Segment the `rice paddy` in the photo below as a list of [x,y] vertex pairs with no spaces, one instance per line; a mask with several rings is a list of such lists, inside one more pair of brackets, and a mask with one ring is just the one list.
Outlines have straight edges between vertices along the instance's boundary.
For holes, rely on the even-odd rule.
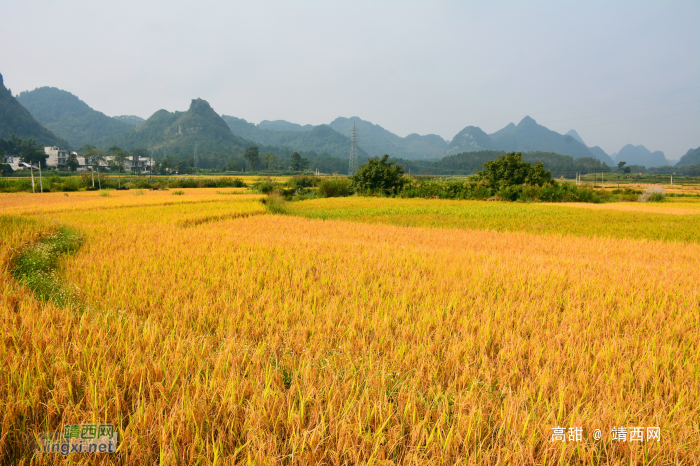
[[637,202],[602,204],[530,204],[472,201],[370,198],[365,196],[344,198],[321,199],[289,204],[290,212],[295,215],[324,220],[345,220],[357,222],[406,226],[522,232],[540,234],[628,239],[650,239],[674,242],[700,242],[700,198],[677,198],[671,202],[647,204]]
[[[0,463],[9,464],[236,464],[692,464],[700,461],[700,235],[700,204],[684,198],[652,206],[617,204],[594,209],[546,204],[361,198],[307,200],[286,204],[287,215],[271,215],[257,196],[244,194],[239,189],[184,189],[179,197],[167,191],[115,191],[105,198],[96,193],[0,194],[0,327],[2,332],[0,382]],[[19,251],[64,227],[81,233],[81,249],[58,260],[58,274],[80,305],[43,300],[13,278],[10,269]],[[103,456],[36,454],[36,434],[86,422],[112,422],[120,433],[117,453]],[[634,427],[659,427],[660,440],[631,440]],[[625,442],[613,439],[612,430],[623,427],[631,434]],[[569,428],[581,428],[581,441],[568,440]],[[565,428],[566,441],[552,440],[557,427]]]

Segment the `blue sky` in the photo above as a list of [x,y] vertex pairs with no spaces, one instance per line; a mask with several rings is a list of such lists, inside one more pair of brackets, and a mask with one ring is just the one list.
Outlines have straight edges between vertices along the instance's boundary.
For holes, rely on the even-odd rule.
[[575,128],[589,146],[598,145],[610,154],[628,143],[664,151],[668,159],[677,159],[692,147],[700,146],[700,41],[696,32],[700,17],[700,1],[512,2],[431,1],[315,2],[277,1],[236,2],[192,1],[145,2],[0,0],[5,25],[0,31],[0,70],[13,93],[51,85],[74,93],[91,106],[109,115],[134,114],[146,118],[159,109],[186,110],[192,98],[205,98],[217,112],[253,121],[283,119],[303,124],[325,124],[340,116],[359,116],[400,135],[436,133],[449,140],[466,125],[475,125],[490,133],[527,115],[561,133]]

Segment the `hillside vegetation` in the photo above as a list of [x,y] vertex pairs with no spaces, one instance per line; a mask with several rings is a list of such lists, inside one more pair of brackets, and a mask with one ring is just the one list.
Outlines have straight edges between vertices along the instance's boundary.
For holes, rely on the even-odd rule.
[[389,131],[378,125],[356,117],[347,118],[338,117],[328,125],[341,134],[349,136],[354,123],[359,133],[359,145],[369,156],[380,156],[386,154],[396,158],[411,159],[433,159],[443,156],[448,143],[442,138],[433,134],[425,135],[411,134],[403,138]]
[[690,149],[679,161],[676,165],[678,167],[682,167],[695,165],[700,166],[700,147],[695,149]]
[[[305,153],[312,152],[338,158],[348,158],[351,150],[351,141],[349,137],[339,133],[327,125],[312,126],[308,125],[304,127],[283,121],[269,122],[262,122],[259,126],[242,119],[227,115],[221,116],[233,133],[253,142],[261,146],[290,149]],[[368,158],[367,153],[361,147],[358,151],[359,157]]]
[[42,87],[31,91],[24,91],[16,98],[36,119],[53,132],[63,138],[75,149],[87,144],[101,147],[114,137],[129,130],[134,126],[110,117],[93,109],[73,94],[53,87]]
[[201,99],[193,99],[189,109],[184,112],[159,110],[137,127],[114,138],[109,142],[124,148],[146,148],[157,158],[162,154],[171,155],[178,159],[193,157],[196,144],[199,168],[215,168],[221,166],[222,162],[236,154],[241,154],[250,143],[232,133],[225,121],[215,112],[207,102]]
[[39,144],[46,145],[59,146],[63,148],[69,148],[68,143],[43,126],[37,121],[25,107],[24,108],[4,85],[3,78],[0,73],[0,138],[8,138],[14,134],[16,137],[25,138],[34,138]]

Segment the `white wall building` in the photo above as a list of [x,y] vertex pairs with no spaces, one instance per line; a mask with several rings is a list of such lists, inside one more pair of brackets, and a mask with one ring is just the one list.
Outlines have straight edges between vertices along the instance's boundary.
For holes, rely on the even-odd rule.
[[66,169],[66,165],[67,161],[68,153],[66,150],[61,150],[56,146],[48,146],[44,147],[44,151],[48,156],[46,163],[47,167],[53,167],[62,170]]
[[23,167],[20,167],[19,162],[20,164],[20,157],[18,156],[10,155],[7,155],[3,156],[3,161],[2,163],[10,165],[13,171],[23,169]]
[[[62,150],[55,146],[46,146],[43,151],[48,155],[46,162],[47,167],[54,168],[61,170],[67,170],[68,151]],[[125,161],[123,169],[138,173],[150,172],[152,162],[152,158],[141,158],[136,155],[131,155]],[[86,161],[85,158],[77,154],[77,152],[71,152],[71,154],[76,154],[79,165],[78,171],[83,171],[90,170],[92,166],[96,168],[96,165],[91,165],[90,161]],[[112,164],[113,156],[107,156],[104,161],[99,163],[100,169],[106,169]]]

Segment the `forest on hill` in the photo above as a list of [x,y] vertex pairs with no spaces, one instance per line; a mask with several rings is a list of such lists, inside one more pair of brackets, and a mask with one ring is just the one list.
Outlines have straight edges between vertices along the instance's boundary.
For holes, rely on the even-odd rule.
[[5,87],[2,75],[0,73],[0,138],[8,138],[14,135],[20,138],[33,138],[39,143],[44,145],[59,146],[66,148],[70,147],[68,142],[59,137],[51,131],[43,126],[32,115],[12,94],[10,90]]
[[42,87],[33,90],[20,93],[17,99],[40,123],[56,134],[60,134],[73,148],[78,148],[86,144],[97,146],[103,146],[115,137],[132,129],[133,125],[110,117],[93,109],[76,96],[66,91],[51,87]]

